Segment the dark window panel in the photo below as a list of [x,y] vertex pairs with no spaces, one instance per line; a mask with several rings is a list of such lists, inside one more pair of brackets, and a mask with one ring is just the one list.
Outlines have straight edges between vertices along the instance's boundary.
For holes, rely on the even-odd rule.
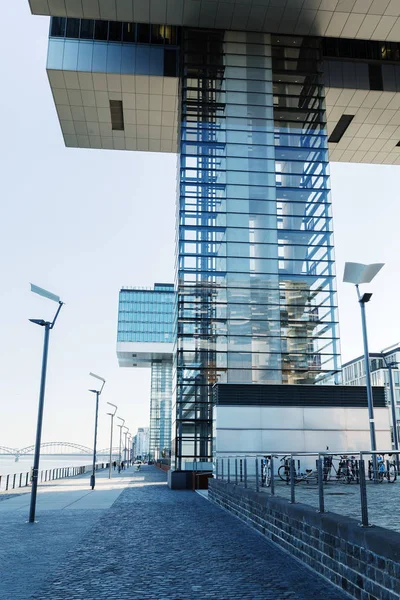
[[122,23],[113,21],[112,21],[110,22],[109,23],[109,41],[121,41],[122,39]]
[[80,38],[83,39],[93,40],[94,30],[94,20],[90,19],[82,19],[81,21]]
[[328,140],[329,142],[334,143],[338,143],[341,139],[352,121],[355,115],[347,115],[343,114],[340,118],[337,124]]
[[177,51],[173,49],[164,49],[164,76],[177,77]]
[[53,17],[51,20],[50,36],[59,37],[64,37],[65,35],[66,23],[67,19],[63,17]]
[[95,22],[94,39],[106,41],[108,38],[108,21],[96,20]]
[[112,126],[112,130],[124,130],[124,126],[123,111],[122,101],[116,100],[110,100],[110,109]]
[[137,42],[142,43],[149,43],[150,39],[150,25],[148,24],[138,24],[137,27]]
[[66,33],[66,37],[69,38],[79,38],[80,24],[80,19],[70,18],[67,19]]
[[369,77],[370,89],[371,90],[383,91],[383,87],[382,66],[379,64],[368,64]]
[[124,42],[135,42],[136,34],[135,36],[136,31],[136,27],[135,23],[123,23],[123,29],[122,33]]

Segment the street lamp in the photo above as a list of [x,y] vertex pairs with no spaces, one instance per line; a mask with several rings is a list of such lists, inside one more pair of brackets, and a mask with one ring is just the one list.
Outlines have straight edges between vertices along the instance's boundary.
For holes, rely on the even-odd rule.
[[52,322],[50,322],[40,319],[29,319],[30,322],[44,327],[44,340],[42,360],[41,376],[39,400],[36,434],[32,480],[31,496],[29,518],[29,523],[35,523],[36,502],[40,456],[40,449],[42,428],[44,404],[48,351],[50,330],[53,329],[61,309],[64,303],[60,299],[60,297],[48,291],[30,283],[32,292],[58,303],[58,307]]
[[110,402],[106,403],[115,408],[114,412],[110,412],[106,414],[111,417],[111,425],[110,444],[110,448],[109,469],[109,479],[111,479],[112,469],[112,451],[113,445],[112,447],[113,441],[113,422],[115,415],[117,411],[117,406]]
[[121,467],[121,462],[122,458],[121,453],[122,433],[122,428],[124,427],[125,419],[120,418],[122,417],[118,417],[116,418],[123,422],[122,423],[121,425],[116,425],[120,428],[119,445],[119,467]]
[[124,460],[126,463],[127,459],[127,435],[129,431],[129,428],[126,426],[124,426],[124,429],[126,429],[126,431],[124,434],[125,438],[124,443]]
[[[370,434],[371,451],[376,452],[376,442],[371,379],[368,344],[366,318],[365,304],[370,301],[372,294],[368,293],[361,294],[359,288],[359,284],[370,283],[383,267],[384,263],[366,265],[359,263],[346,262],[343,279],[344,282],[351,283],[355,285],[361,312],[362,327],[364,351],[364,356],[366,379]],[[372,454],[374,477],[374,481],[377,482],[377,467],[376,454]]]
[[[398,368],[398,362],[389,362],[386,358],[384,354],[388,349],[384,349],[381,353],[383,359],[388,370],[389,380],[389,384],[391,400],[391,411],[393,431],[393,439],[395,452],[399,450],[398,440],[397,423],[396,411],[394,377],[393,368]],[[396,469],[397,473],[400,473],[400,465],[399,454],[396,454]]]
[[90,484],[92,491],[95,486],[95,480],[96,458],[97,436],[98,414],[99,397],[101,394],[103,389],[106,382],[103,378],[91,372],[90,371],[89,375],[103,382],[102,383],[100,390],[96,390],[92,389],[88,391],[96,394],[96,402],[95,421],[94,442],[93,457],[93,461],[92,474],[90,478]]

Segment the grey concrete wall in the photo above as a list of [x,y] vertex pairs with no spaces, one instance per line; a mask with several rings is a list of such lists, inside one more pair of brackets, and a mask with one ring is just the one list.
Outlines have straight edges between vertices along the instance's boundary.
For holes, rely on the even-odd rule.
[[290,504],[286,499],[271,497],[218,480],[212,479],[209,483],[209,499],[214,503],[228,510],[272,541],[302,561],[336,585],[340,587],[357,600],[398,600],[400,596],[400,534],[379,527],[361,528],[356,520],[332,513],[319,513],[313,508],[303,504]]

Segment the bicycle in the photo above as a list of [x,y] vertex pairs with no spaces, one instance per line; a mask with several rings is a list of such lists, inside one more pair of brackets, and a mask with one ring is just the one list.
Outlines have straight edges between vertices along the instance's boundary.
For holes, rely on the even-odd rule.
[[[264,487],[270,487],[271,485],[272,475],[273,477],[271,461],[272,457],[270,454],[269,456],[265,456],[261,461],[261,486]],[[274,456],[274,458],[278,458],[276,457]]]
[[324,481],[328,482],[334,477],[339,482],[348,484],[354,481],[358,483],[359,481],[358,468],[358,464],[353,455],[349,458],[346,454],[340,457],[338,467],[336,468],[333,461],[334,460],[332,455],[327,455],[324,459],[323,475]]
[[[394,483],[397,479],[396,465],[392,457],[392,455],[388,455],[389,459],[385,461],[384,458],[385,455],[377,455],[377,482],[382,483],[386,478],[388,481],[388,483]],[[368,476],[369,480],[373,480],[373,461],[369,459],[368,464]]]
[[[297,462],[297,470],[295,466],[294,475],[294,480],[295,484],[305,481],[307,484],[311,482],[316,484],[318,481],[318,474],[316,470],[310,469],[306,469],[304,473],[300,471],[300,459]],[[287,483],[291,482],[290,481],[290,456],[284,456],[281,460],[284,464],[279,467],[278,474],[279,478]]]

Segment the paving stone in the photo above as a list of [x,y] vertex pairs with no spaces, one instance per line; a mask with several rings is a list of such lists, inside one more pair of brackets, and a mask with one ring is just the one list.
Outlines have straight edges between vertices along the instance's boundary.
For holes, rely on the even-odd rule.
[[[113,505],[88,525],[83,533],[67,544],[63,555],[58,554],[57,567],[48,568],[45,582],[36,582],[36,586],[27,584],[25,595],[0,595],[5,600],[199,600],[207,599],[226,600],[344,600],[347,596],[232,516],[191,491],[171,491],[166,486],[166,474],[148,466],[141,473],[131,473],[132,484],[123,491]],[[29,571],[24,573],[31,549],[27,549],[26,561],[19,562],[20,576],[29,582]],[[87,516],[74,514],[70,517],[75,524],[87,522]],[[64,523],[65,528],[71,527],[68,518]],[[54,543],[53,538],[49,538],[49,548]],[[67,518],[58,513],[58,520]]]

